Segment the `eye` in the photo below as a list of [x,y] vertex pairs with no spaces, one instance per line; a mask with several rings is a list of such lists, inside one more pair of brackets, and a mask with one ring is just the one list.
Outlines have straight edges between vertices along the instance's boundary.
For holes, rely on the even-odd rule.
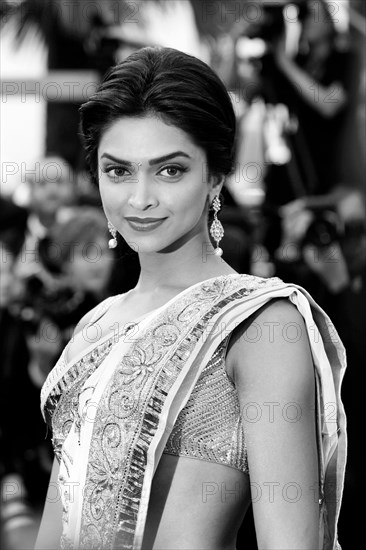
[[118,177],[121,177],[125,175],[126,173],[126,169],[124,168],[118,167],[120,168],[114,168],[114,175]]
[[161,169],[159,173],[161,175],[172,179],[178,177],[188,170],[187,169],[181,166],[175,165],[170,165]]
[[112,180],[117,180],[126,176],[130,173],[128,171],[125,167],[121,166],[110,166],[103,170],[103,172],[107,173]]

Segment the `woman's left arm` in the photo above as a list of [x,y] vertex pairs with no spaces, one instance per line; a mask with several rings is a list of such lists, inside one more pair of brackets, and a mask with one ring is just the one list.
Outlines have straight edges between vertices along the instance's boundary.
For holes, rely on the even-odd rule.
[[314,367],[305,323],[297,309],[288,299],[276,299],[263,307],[248,320],[237,327],[232,337],[233,342],[228,353],[228,368],[235,382],[238,391],[247,447],[253,508],[259,550],[271,549],[292,550],[317,550],[319,546],[318,456],[317,451]]

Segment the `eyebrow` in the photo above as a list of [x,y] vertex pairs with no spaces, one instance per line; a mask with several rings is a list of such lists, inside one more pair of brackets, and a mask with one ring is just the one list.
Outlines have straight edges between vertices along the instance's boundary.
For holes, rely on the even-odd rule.
[[[150,159],[147,163],[151,166],[169,160],[178,156],[182,156],[191,159],[191,157],[186,153],[182,151],[176,151],[171,153],[154,159]],[[107,153],[103,153],[100,159],[106,158],[129,167],[133,167],[135,163],[121,159],[118,159]]]

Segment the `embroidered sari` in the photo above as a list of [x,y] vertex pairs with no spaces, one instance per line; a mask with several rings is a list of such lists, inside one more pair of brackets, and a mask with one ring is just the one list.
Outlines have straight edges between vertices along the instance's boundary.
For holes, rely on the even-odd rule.
[[[93,343],[77,356],[66,360],[67,346],[45,382],[41,396],[41,405],[44,418],[52,428],[54,449],[60,464],[59,481],[63,506],[63,533],[60,544],[64,548],[140,549],[142,542],[153,476],[179,413],[184,407],[205,365],[219,344],[244,320],[273,298],[288,298],[297,308],[303,317],[307,328],[313,359],[316,384],[320,496],[319,521],[320,545],[325,550],[339,549],[336,529],[343,489],[346,454],[345,413],[340,397],[340,387],[346,364],[345,350],[331,321],[304,289],[296,285],[283,283],[279,278],[264,279],[248,275],[231,274],[210,279],[194,285],[179,294],[162,307],[150,313],[130,331],[110,334]],[[98,320],[118,296],[103,301],[92,319]]]

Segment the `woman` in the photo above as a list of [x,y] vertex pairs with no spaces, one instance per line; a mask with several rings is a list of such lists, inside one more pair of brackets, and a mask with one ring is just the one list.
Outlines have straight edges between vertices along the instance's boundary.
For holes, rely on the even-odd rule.
[[[51,488],[36,548],[57,547],[70,548],[197,549],[201,548],[234,550],[237,531],[252,499],[259,548],[335,548],[337,519],[343,482],[345,453],[344,414],[338,391],[345,364],[344,350],[330,321],[303,290],[280,281],[238,274],[220,257],[221,226],[217,218],[218,195],[234,160],[235,115],[225,87],[209,67],[197,59],[172,49],[144,48],[111,70],[95,95],[81,107],[82,128],[92,175],[99,188],[115,247],[117,231],[138,253],[142,271],[136,287],[124,294],[107,299],[82,319],[42,389],[42,412],[52,427],[56,457],[50,484]],[[212,205],[214,216],[208,223],[208,211]],[[208,225],[216,245],[210,243]]]

